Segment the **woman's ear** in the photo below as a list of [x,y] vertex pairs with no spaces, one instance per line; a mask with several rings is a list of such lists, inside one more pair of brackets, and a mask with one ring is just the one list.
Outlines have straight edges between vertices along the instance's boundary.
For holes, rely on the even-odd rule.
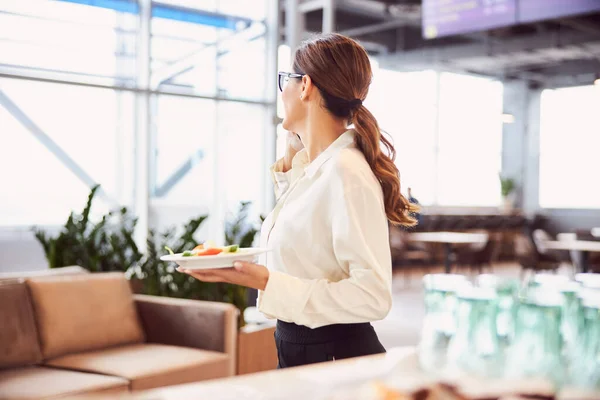
[[302,77],[301,100],[307,100],[311,97],[311,93],[313,93],[313,90],[314,86],[311,79],[309,75],[305,75]]

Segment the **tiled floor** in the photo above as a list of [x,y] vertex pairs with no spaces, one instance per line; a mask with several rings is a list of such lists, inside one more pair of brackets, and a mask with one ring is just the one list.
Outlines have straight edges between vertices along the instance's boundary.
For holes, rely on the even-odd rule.
[[[387,348],[402,346],[418,345],[421,325],[425,311],[423,301],[422,277],[428,273],[441,273],[444,269],[440,266],[426,268],[414,268],[406,273],[401,270],[395,271],[393,282],[393,305],[389,315],[384,320],[373,323],[382,344]],[[519,278],[521,270],[519,265],[515,263],[501,263],[493,265],[492,270],[486,269],[483,273],[492,273],[509,277]],[[569,274],[572,267],[564,265],[558,272],[562,274]],[[456,272],[474,276],[474,272],[469,273],[467,269],[460,269]]]

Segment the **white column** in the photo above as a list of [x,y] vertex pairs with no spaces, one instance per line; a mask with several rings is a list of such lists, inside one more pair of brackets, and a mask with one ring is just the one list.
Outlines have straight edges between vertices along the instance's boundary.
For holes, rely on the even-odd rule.
[[[223,162],[226,158],[226,149],[222,145],[226,140],[227,131],[221,136],[221,121],[226,117],[221,107],[224,103],[218,100],[214,100],[215,112],[214,116],[215,120],[215,129],[212,133],[212,154],[214,154],[213,165],[213,205],[209,213],[208,224],[209,222],[209,237],[219,245],[224,244],[227,208],[227,195],[226,186],[221,176],[223,166]],[[223,36],[223,32],[217,31],[216,55],[215,66],[215,95],[220,98],[223,94],[219,87],[219,77],[220,73],[219,62],[219,56],[222,46],[221,41]]]
[[530,91],[526,81],[511,81],[504,82],[503,91],[503,112],[514,116],[514,123],[503,123],[502,160],[502,174],[508,177],[515,179],[517,186],[517,206],[522,207],[525,205],[523,201],[524,189],[526,165],[528,155],[526,138],[529,121]]
[[269,172],[267,168],[275,162],[276,154],[277,128],[277,107],[276,103],[278,94],[277,81],[278,64],[279,32],[280,25],[279,0],[269,0],[268,5],[268,12],[266,18],[267,29],[266,40],[266,71],[267,77],[265,91],[265,98],[270,104],[266,113],[266,125],[262,160],[264,160],[264,172],[261,183],[262,196],[262,200],[257,209],[265,215],[273,209],[275,203],[275,199]]
[[140,250],[145,251],[146,247],[146,240],[149,227],[149,216],[150,178],[151,146],[150,131],[150,117],[149,113],[150,101],[148,90],[150,77],[150,40],[151,0],[140,0],[138,3],[140,8],[139,23],[139,29],[137,39],[137,86],[143,90],[136,93],[135,153],[135,177],[134,210],[138,220],[135,236],[135,240]]
[[292,55],[301,42],[304,29],[305,16],[299,9],[300,0],[286,0],[285,17],[285,25],[286,41],[289,46],[292,53]]
[[523,209],[528,215],[532,215],[540,209],[539,200],[540,146],[541,102],[541,97],[542,89],[528,89],[527,102],[525,135],[524,144],[525,148],[523,152]]

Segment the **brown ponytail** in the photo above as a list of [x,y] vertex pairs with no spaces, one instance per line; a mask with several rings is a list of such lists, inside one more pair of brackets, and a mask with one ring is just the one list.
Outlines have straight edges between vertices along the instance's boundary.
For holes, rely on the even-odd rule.
[[[394,162],[396,154],[395,150],[392,144],[381,132],[375,118],[367,108],[361,105],[356,112],[354,116],[354,122],[356,133],[356,143],[364,155],[373,172],[380,183],[383,191],[385,208],[388,219],[393,225],[413,226],[417,223],[416,219],[410,214],[418,211],[418,207],[407,200],[400,192],[400,183],[399,172]],[[387,152],[387,154],[382,151],[382,143]]]
[[[323,99],[325,108],[335,116],[354,123],[356,133],[356,142],[382,187],[387,218],[393,225],[414,226],[418,221],[410,214],[418,211],[418,206],[411,203],[401,194],[399,172],[395,164],[395,150],[391,142],[383,136],[375,118],[362,102],[366,97],[372,76],[368,55],[362,46],[350,38],[337,34],[327,34],[303,43],[295,53],[294,62],[295,72],[309,75],[314,85],[318,88]],[[387,150],[382,152],[382,145]]]

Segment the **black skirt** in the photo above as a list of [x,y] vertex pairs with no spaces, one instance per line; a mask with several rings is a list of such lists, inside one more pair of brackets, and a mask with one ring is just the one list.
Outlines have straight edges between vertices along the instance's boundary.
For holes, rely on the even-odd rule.
[[291,323],[277,321],[275,340],[278,353],[278,368],[284,368],[375,354],[386,352],[370,323],[348,324],[335,324],[314,329]]

